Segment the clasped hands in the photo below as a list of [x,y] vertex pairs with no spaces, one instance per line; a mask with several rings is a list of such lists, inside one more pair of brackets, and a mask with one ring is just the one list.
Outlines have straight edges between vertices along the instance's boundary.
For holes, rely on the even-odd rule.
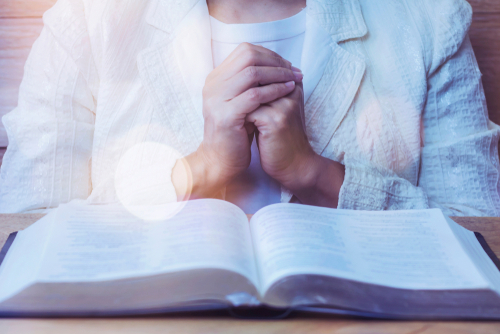
[[239,174],[248,168],[251,160],[251,145],[255,134],[257,140],[262,168],[269,175],[294,193],[304,202],[315,197],[314,193],[321,175],[328,168],[331,161],[315,153],[308,141],[305,131],[304,102],[301,71],[292,66],[290,62],[264,47],[243,43],[236,48],[224,61],[207,76],[203,93],[204,139],[196,151],[184,159],[184,166],[190,170],[191,178],[188,186],[182,186],[177,180],[182,173],[179,162],[174,168],[172,179],[179,197],[185,197],[186,192],[191,193],[192,197],[209,197]]

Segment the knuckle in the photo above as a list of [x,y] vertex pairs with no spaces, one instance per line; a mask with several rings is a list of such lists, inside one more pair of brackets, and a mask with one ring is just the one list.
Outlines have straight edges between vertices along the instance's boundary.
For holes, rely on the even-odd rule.
[[280,112],[276,113],[271,117],[276,128],[279,129],[285,128],[287,123],[287,116],[284,114]]
[[257,62],[258,56],[259,55],[258,51],[254,49],[251,49],[246,52],[246,61],[248,65],[253,65]]
[[275,95],[277,96],[281,96],[285,93],[287,88],[286,88],[285,84],[277,84],[273,86]]
[[247,92],[248,99],[252,101],[259,101],[259,100],[261,96],[260,90],[253,88],[254,89],[249,89]]
[[244,71],[245,76],[252,81],[258,80],[259,76],[259,72],[257,68],[254,66],[248,66]]
[[294,110],[297,108],[298,104],[295,100],[289,99],[284,99],[283,102],[285,104],[285,108],[287,111]]
[[288,65],[288,61],[287,61],[281,57],[279,56],[278,55],[278,59],[280,67],[287,68],[291,67]]
[[291,70],[290,69],[282,68],[281,69],[283,77],[287,79],[288,80],[295,80],[295,76]]
[[272,94],[275,95],[280,95],[283,90],[282,85],[284,88],[284,85],[282,84],[272,84],[274,85],[270,85],[269,88],[270,89]]
[[281,78],[286,78],[288,75],[287,70],[281,67],[279,67],[274,70],[277,72],[275,72],[277,76],[279,76]]
[[253,45],[247,42],[244,42],[239,45],[239,47],[240,49],[248,51],[252,49]]
[[276,52],[271,50],[271,55],[272,55],[278,58],[283,58]]
[[279,62],[280,66],[285,67],[286,67],[286,63],[284,59],[280,57],[279,58]]

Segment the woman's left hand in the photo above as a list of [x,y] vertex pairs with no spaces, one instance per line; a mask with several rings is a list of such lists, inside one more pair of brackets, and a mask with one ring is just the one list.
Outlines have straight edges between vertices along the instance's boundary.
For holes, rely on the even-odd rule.
[[246,120],[254,124],[258,131],[257,137],[262,167],[266,173],[290,189],[301,185],[294,185],[299,182],[298,177],[299,175],[307,177],[308,172],[312,171],[311,164],[315,159],[316,155],[309,143],[305,132],[303,88],[301,83],[296,85],[294,90],[289,95],[262,106],[247,116]]
[[[292,93],[265,105],[261,105],[258,109],[248,115],[245,120],[254,124],[257,129],[257,141],[259,148],[261,164],[264,171],[294,193],[304,204],[310,204],[333,207],[337,206],[338,195],[344,176],[344,167],[336,162],[325,158],[314,152],[308,140],[305,130],[304,97],[302,83],[297,83]],[[326,185],[322,183],[325,177],[329,177],[332,184]]]

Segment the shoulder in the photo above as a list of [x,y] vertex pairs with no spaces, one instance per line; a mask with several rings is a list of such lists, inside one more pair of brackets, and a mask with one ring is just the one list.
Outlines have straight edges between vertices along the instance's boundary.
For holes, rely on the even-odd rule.
[[[400,36],[403,31],[411,38],[420,43],[428,73],[432,73],[443,63],[454,55],[462,44],[468,33],[472,19],[472,8],[466,0],[380,0],[376,1],[368,0],[361,0],[364,16],[369,30],[381,31],[387,35]],[[400,46],[404,47],[405,41],[401,41]]]
[[[70,34],[75,35],[82,33],[86,30],[101,29],[106,26],[113,25],[115,28],[130,27],[137,21],[144,19],[150,7],[156,4],[160,0],[124,0],[58,0],[53,7],[48,10],[43,16],[45,26],[52,29],[60,34]],[[172,0],[164,0],[169,2]]]
[[[118,47],[134,43],[129,41],[140,39],[144,35],[148,36],[150,30],[144,28],[146,24],[146,18],[153,8],[151,7],[162,0],[58,0],[54,6],[43,14],[44,28],[52,34],[62,48],[75,59],[93,57],[99,68],[100,61],[108,50],[113,50],[117,52],[125,52]],[[171,0],[164,0],[171,3]]]
[[429,72],[432,73],[457,52],[460,48],[468,33],[472,20],[472,9],[469,3],[464,0],[405,0],[412,12],[416,14],[417,22],[417,27],[423,42],[424,47],[427,52],[429,64]]

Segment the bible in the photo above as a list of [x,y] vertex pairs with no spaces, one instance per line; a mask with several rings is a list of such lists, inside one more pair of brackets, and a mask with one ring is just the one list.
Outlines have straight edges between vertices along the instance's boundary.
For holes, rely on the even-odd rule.
[[236,313],[265,307],[278,312],[319,312],[402,319],[437,318],[500,319],[500,273],[491,258],[485,252],[474,234],[455,223],[438,209],[376,212],[328,209],[297,204],[274,204],[259,210],[250,220],[239,208],[228,202],[212,199],[187,201],[177,214],[168,219],[150,221],[140,218],[119,205],[86,205],[78,201],[63,205],[26,229],[18,233],[0,266],[0,316],[101,316],[162,313],[199,310],[228,309]]

